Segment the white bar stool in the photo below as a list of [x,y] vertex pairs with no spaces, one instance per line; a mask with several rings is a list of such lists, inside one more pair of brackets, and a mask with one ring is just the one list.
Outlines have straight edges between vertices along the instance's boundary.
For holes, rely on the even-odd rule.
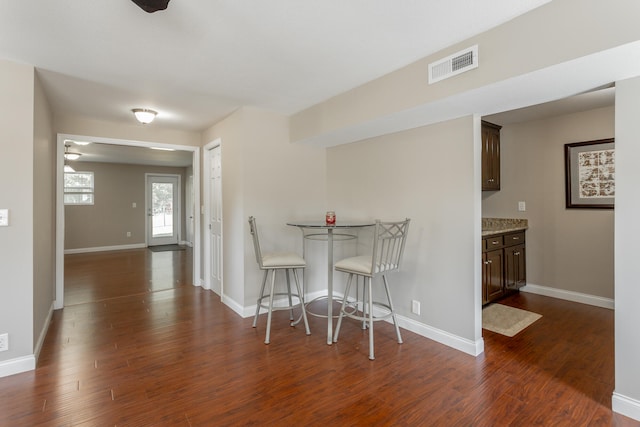
[[[345,316],[365,322],[369,329],[369,359],[374,360],[374,334],[373,327],[374,321],[384,320],[391,317],[395,326],[398,343],[403,343],[392,302],[386,275],[390,272],[398,271],[404,250],[410,219],[398,222],[382,222],[377,220],[375,226],[372,254],[347,258],[335,263],[335,270],[349,274],[340,312],[333,340],[337,342],[343,318]],[[347,301],[354,276],[363,277],[365,283],[363,292],[362,301]],[[372,279],[381,276],[388,302],[373,302]],[[387,313],[379,316],[374,316],[374,306],[381,308]],[[362,310],[358,310],[361,303]]]
[[[257,225],[254,217],[250,215],[249,220],[250,230],[253,240],[256,258],[259,268],[265,272],[261,288],[257,302],[256,311],[252,327],[256,327],[259,314],[261,308],[267,309],[267,323],[265,340],[265,344],[270,344],[270,334],[272,315],[273,311],[284,310],[290,310],[290,320],[294,320],[293,313],[294,309],[300,306],[307,336],[310,332],[304,304],[304,297],[297,273],[297,269],[304,269],[306,265],[305,259],[293,252],[274,252],[262,254],[259,241]],[[275,278],[277,270],[284,270],[286,278],[287,288],[287,292],[275,292]],[[274,305],[274,297],[279,296],[288,296],[288,305]],[[296,289],[297,293],[291,293],[290,276],[288,276],[292,271],[295,281]],[[270,287],[269,292],[265,294],[265,289],[269,273],[271,273]],[[292,303],[294,299],[297,300],[296,304]],[[291,326],[294,326],[293,321]]]

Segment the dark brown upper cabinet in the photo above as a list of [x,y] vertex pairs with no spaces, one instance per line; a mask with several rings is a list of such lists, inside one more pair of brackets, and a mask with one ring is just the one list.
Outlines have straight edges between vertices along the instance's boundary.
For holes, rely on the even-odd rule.
[[484,121],[482,121],[481,133],[482,137],[482,191],[495,191],[500,190],[500,132],[501,126]]

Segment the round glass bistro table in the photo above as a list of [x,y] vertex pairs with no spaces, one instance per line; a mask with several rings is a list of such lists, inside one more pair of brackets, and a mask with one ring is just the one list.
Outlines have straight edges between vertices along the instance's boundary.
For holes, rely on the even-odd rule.
[[327,286],[327,344],[331,346],[333,339],[333,306],[332,302],[333,298],[333,248],[334,240],[348,240],[357,238],[356,234],[349,233],[349,229],[354,229],[373,226],[375,225],[375,221],[338,221],[334,224],[329,225],[322,221],[289,221],[286,225],[297,227],[302,231],[303,239],[318,240],[326,240],[328,253],[327,264],[328,281]]

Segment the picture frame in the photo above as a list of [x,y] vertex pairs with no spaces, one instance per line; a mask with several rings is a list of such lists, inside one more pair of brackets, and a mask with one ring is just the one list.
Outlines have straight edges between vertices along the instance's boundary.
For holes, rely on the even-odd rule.
[[601,209],[614,209],[615,193],[615,151],[614,138],[565,144],[565,175],[566,197],[566,208]]

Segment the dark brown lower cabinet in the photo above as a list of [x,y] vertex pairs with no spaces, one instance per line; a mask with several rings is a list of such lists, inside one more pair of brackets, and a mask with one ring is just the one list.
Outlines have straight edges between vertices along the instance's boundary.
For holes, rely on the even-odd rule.
[[523,244],[503,249],[505,254],[504,259],[505,267],[504,271],[505,285],[505,291],[518,289],[526,284],[525,248],[524,244]]
[[492,236],[483,239],[483,304],[490,303],[514,292],[526,284],[526,260],[525,233],[524,231]]
[[483,254],[483,281],[484,285],[483,296],[483,303],[487,303],[503,296],[504,292],[503,286],[504,282],[503,265],[503,249],[498,250],[494,250]]

